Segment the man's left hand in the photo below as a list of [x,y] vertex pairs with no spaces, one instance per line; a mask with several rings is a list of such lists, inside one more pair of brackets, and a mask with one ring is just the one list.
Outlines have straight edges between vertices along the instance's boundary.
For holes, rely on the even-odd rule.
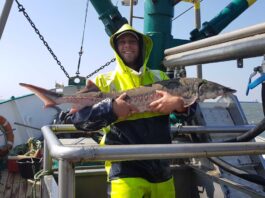
[[165,91],[158,90],[157,89],[156,94],[160,95],[160,98],[150,103],[149,107],[152,112],[156,112],[165,114],[169,114],[173,112],[174,111],[176,111],[180,113],[184,112],[188,109],[184,107],[184,103],[183,98],[178,96],[174,96],[169,93]]

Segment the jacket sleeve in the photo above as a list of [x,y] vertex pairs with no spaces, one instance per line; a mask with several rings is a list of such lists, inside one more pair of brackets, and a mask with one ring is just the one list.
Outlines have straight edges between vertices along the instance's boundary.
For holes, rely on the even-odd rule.
[[112,104],[112,99],[108,98],[104,100],[96,104],[91,107],[86,107],[77,112],[71,116],[71,120],[75,127],[80,130],[91,131],[98,130],[109,125],[118,119],[116,115],[113,111]]

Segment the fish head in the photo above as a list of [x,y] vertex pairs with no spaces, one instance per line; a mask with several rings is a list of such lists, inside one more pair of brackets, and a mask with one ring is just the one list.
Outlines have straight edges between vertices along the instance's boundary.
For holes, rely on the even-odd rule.
[[206,99],[214,99],[220,96],[222,96],[232,94],[236,92],[236,90],[230,88],[217,83],[205,80],[202,80],[198,87],[198,100],[201,101],[202,101]]

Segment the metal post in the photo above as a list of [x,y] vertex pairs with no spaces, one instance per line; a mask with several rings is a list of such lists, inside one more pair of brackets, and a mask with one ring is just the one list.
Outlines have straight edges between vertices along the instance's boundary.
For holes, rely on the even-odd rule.
[[[201,21],[200,6],[200,0],[195,0],[194,4],[195,12],[195,26],[199,31],[201,27]],[[198,78],[202,78],[202,66],[203,65],[199,64],[197,66],[197,76]]]
[[133,0],[130,0],[130,24],[132,27],[133,23]]
[[[44,140],[44,150],[43,159],[44,159],[43,163],[43,167],[44,171],[51,171],[52,169],[52,158],[51,158],[47,144],[47,140],[45,138]],[[46,186],[45,185],[41,185],[41,194],[43,198],[47,198],[49,197],[47,192]],[[43,184],[45,183],[43,177],[41,181],[42,183]]]
[[59,180],[59,198],[74,198],[75,196],[75,176],[74,165],[68,161],[63,159],[60,159],[59,162],[59,176],[58,174]]
[[6,2],[3,9],[0,19],[0,40],[2,35],[2,34],[4,30],[6,22],[10,12],[13,2],[13,0],[6,0]]
[[48,172],[52,171],[52,158],[51,158],[47,144],[47,140],[44,139],[44,156],[43,154],[44,158],[44,162],[43,167],[44,171],[50,171]]

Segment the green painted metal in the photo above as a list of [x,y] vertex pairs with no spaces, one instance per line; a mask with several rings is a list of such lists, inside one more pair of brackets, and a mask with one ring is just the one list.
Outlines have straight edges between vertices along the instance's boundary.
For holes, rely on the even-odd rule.
[[106,33],[110,36],[118,30],[123,24],[128,23],[126,18],[122,17],[116,6],[114,6],[110,0],[90,0],[92,4],[96,10],[99,16],[99,19],[102,20],[103,24],[104,24]]
[[219,34],[222,30],[226,27],[235,19],[249,7],[249,4],[247,0],[234,0],[229,4],[215,17],[210,21],[208,22],[203,22],[202,27],[199,31],[196,29],[191,32],[191,38],[190,38],[192,41],[201,39]]
[[151,69],[163,69],[164,68],[160,68],[160,63],[163,58],[164,54],[163,53],[165,48],[171,47],[171,45],[173,38],[171,34],[172,22],[172,18],[174,14],[174,5],[173,5],[171,0],[145,0],[144,5],[144,33],[149,36],[150,36],[154,43],[153,50],[150,57],[148,65]]
[[[161,62],[164,56],[164,50],[168,48],[180,45],[196,40],[212,36],[218,34],[250,6],[248,0],[234,0],[227,6],[215,17],[209,22],[204,22],[200,31],[196,29],[191,32],[191,40],[174,39],[171,34],[172,26],[172,20],[174,13],[174,5],[171,0],[145,0],[144,9],[144,33],[148,35],[152,38],[154,45],[150,58],[148,65],[151,69],[156,69],[165,70],[165,68],[161,66]],[[251,0],[254,2],[256,0]]]
[[[192,41],[197,40],[218,34],[228,25],[242,13],[253,3],[257,0],[234,0],[227,6],[215,17],[209,22],[203,23],[202,28],[199,30],[196,29],[191,32],[191,40],[174,39],[171,34],[172,26],[172,19],[174,15],[174,1],[170,0],[145,0],[144,5],[144,33],[149,36],[150,36],[154,44],[152,52],[148,63],[148,67],[152,69],[156,69],[165,70],[165,68],[161,66],[161,62],[164,56],[164,50],[168,48],[184,44]],[[91,0],[91,2],[94,7],[99,15],[99,19],[104,23],[106,32],[109,36],[118,30],[123,24],[127,23],[127,20],[121,16],[116,6],[113,6],[110,0]]]
[[79,75],[72,77],[70,77],[68,81],[68,85],[71,85],[69,86],[73,85],[79,87],[77,88],[81,88],[81,87],[86,85],[86,77],[78,76]]

